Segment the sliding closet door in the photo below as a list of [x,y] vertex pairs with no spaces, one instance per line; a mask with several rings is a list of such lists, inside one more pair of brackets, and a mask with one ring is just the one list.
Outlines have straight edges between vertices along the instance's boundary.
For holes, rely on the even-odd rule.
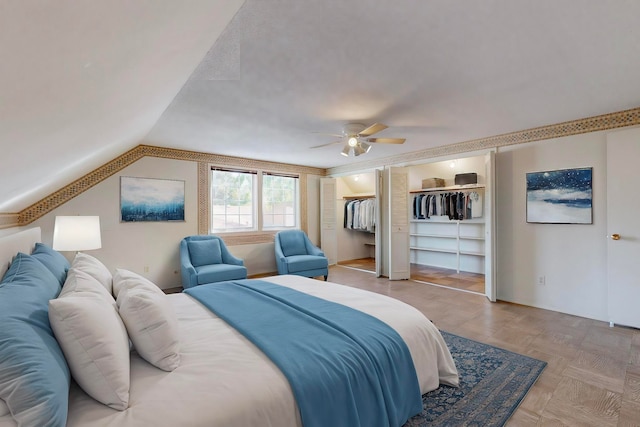
[[387,171],[388,188],[389,188],[388,196],[389,228],[388,240],[389,280],[406,280],[410,278],[410,249],[409,226],[409,194],[408,173],[406,168],[390,167]]
[[375,169],[375,188],[376,210],[376,219],[375,248],[375,255],[376,277],[382,277],[382,271],[382,230],[381,226],[382,222],[382,200],[381,193],[382,195],[383,181],[382,170]]
[[495,235],[495,199],[494,195],[495,189],[495,152],[491,151],[485,155],[485,174],[486,179],[485,186],[485,199],[484,201],[485,207],[485,295],[490,301],[495,302],[497,297],[496,286],[496,272],[494,263],[496,258]]
[[328,259],[330,265],[337,264],[337,222],[336,189],[336,180],[333,178],[320,178],[320,204],[321,238],[321,247]]

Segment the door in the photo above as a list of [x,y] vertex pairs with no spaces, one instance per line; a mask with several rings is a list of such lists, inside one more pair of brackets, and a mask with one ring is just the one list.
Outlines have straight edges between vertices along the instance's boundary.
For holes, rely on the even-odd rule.
[[388,188],[388,207],[389,219],[388,236],[389,245],[388,243],[389,277],[390,280],[406,280],[410,278],[410,252],[409,229],[409,193],[408,174],[406,168],[393,167],[387,168]]
[[383,186],[382,183],[382,171],[376,168],[375,173],[375,188],[376,210],[376,218],[375,247],[375,259],[376,277],[382,277],[382,231],[381,225],[382,223],[382,217],[381,213],[382,209],[381,196]]
[[337,263],[337,232],[336,228],[337,224],[336,197],[336,180],[333,178],[320,178],[320,211],[321,233],[321,247],[328,259],[329,265],[333,265]]
[[496,239],[495,232],[495,199],[494,195],[495,189],[495,152],[491,151],[485,155],[485,202],[485,291],[485,295],[490,301],[495,302],[497,297],[496,292],[496,271],[494,262],[497,258],[495,244]]
[[608,305],[609,320],[613,323],[640,328],[640,281],[637,270],[637,265],[640,258],[640,223],[638,217],[640,210],[640,199],[632,184],[638,183],[637,163],[640,158],[640,129],[632,129],[607,134],[607,199]]

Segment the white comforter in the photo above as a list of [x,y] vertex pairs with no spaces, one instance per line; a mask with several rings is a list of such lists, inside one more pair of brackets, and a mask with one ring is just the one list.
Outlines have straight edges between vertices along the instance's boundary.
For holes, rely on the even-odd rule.
[[[145,362],[134,352],[131,356],[131,374],[130,407],[125,411],[115,411],[95,401],[75,386],[71,389],[68,426],[78,427],[97,426],[168,426],[281,427],[301,425],[297,407],[287,380],[274,364],[251,343],[206,308],[186,294],[168,295],[178,316],[182,333],[181,350],[181,366],[172,372],[165,372]],[[263,279],[349,306],[377,317],[395,329],[407,343],[415,364],[422,393],[435,389],[441,383],[457,386],[458,380],[456,368],[444,341],[436,328],[419,311],[408,305],[392,298],[332,283],[292,276],[277,276]]]

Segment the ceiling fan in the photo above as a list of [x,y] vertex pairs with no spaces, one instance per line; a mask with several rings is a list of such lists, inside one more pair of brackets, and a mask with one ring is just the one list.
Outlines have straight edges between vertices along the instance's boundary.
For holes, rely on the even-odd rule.
[[342,155],[347,157],[352,153],[356,156],[369,152],[371,148],[370,143],[401,144],[405,142],[405,138],[371,138],[372,135],[389,127],[379,122],[367,127],[359,123],[350,123],[343,126],[342,134],[329,134],[342,139],[328,143],[312,147],[310,148],[314,149],[332,145],[344,142],[345,146],[341,152]]

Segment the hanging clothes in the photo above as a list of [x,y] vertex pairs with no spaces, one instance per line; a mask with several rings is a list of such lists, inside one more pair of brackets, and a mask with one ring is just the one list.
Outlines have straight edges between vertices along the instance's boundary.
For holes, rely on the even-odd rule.
[[370,199],[358,199],[347,201],[345,205],[344,228],[375,233],[377,205],[376,200],[368,198]]
[[429,194],[420,193],[415,195],[412,202],[413,214],[413,219],[428,219],[434,216],[446,216],[451,220],[466,220],[474,218],[480,218],[483,216],[482,203],[482,194],[476,191],[460,191],[458,192],[449,192]]

